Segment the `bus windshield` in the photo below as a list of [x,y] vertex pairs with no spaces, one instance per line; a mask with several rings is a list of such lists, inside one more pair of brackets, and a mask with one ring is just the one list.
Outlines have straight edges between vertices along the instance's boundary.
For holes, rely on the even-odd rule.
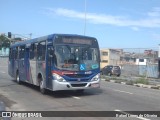
[[74,45],[72,44],[64,45],[60,44],[62,45],[55,45],[56,64],[55,64],[58,69],[62,70],[79,71],[86,71],[95,69],[99,68],[99,57],[98,48],[94,47],[93,47],[90,45],[84,45],[78,44]]

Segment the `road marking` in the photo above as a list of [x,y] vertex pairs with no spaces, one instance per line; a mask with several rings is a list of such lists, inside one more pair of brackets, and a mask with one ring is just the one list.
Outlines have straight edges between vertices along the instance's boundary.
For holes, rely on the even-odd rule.
[[[122,111],[118,109],[115,109],[117,110],[113,110],[124,114],[127,114],[132,115],[132,114]],[[141,120],[151,120],[143,117],[142,117],[134,117],[137,118]]]
[[80,97],[72,96],[72,98],[78,99],[82,99]]
[[133,93],[125,91],[118,90],[116,89],[112,89],[115,91],[121,92],[129,94],[133,94]]
[[0,68],[3,67],[7,68],[9,66],[0,66]]
[[5,73],[7,72],[0,71],[1,73]]

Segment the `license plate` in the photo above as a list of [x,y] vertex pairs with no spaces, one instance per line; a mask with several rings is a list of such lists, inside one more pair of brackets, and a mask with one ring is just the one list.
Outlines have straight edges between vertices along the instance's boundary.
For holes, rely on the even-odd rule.
[[95,84],[91,84],[91,87],[99,87],[99,84],[97,83]]

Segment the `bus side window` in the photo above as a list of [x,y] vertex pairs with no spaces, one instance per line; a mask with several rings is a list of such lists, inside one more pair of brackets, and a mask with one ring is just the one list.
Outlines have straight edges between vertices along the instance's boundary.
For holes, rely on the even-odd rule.
[[38,46],[38,43],[35,43],[34,46],[34,60],[37,60],[38,55],[37,57]]
[[11,59],[16,59],[16,56],[15,58],[16,54],[16,48],[12,48],[11,57]]
[[37,59],[41,61],[44,61],[45,59],[46,46],[46,42],[41,42],[38,44],[37,51]]
[[18,47],[16,47],[15,50],[15,59],[18,59]]
[[35,53],[34,55],[35,44],[31,44],[30,51],[30,59],[34,59]]
[[12,48],[10,48],[9,55],[9,59],[12,59]]
[[19,59],[24,59],[25,55],[25,46],[20,46],[19,51]]

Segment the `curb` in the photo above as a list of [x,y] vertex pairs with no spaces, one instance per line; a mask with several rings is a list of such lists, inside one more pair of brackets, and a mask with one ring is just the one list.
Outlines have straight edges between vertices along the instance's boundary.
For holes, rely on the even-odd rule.
[[134,86],[145,88],[156,89],[160,89],[160,87],[156,85],[151,85],[139,84],[134,84]]
[[[139,87],[145,88],[154,89],[160,90],[160,85],[148,85],[142,84],[138,83],[140,84],[131,84],[134,86]],[[115,80],[106,80],[102,79],[105,81],[111,82],[114,83],[118,83],[124,85],[132,85],[130,84],[125,83],[127,82],[118,82]]]

